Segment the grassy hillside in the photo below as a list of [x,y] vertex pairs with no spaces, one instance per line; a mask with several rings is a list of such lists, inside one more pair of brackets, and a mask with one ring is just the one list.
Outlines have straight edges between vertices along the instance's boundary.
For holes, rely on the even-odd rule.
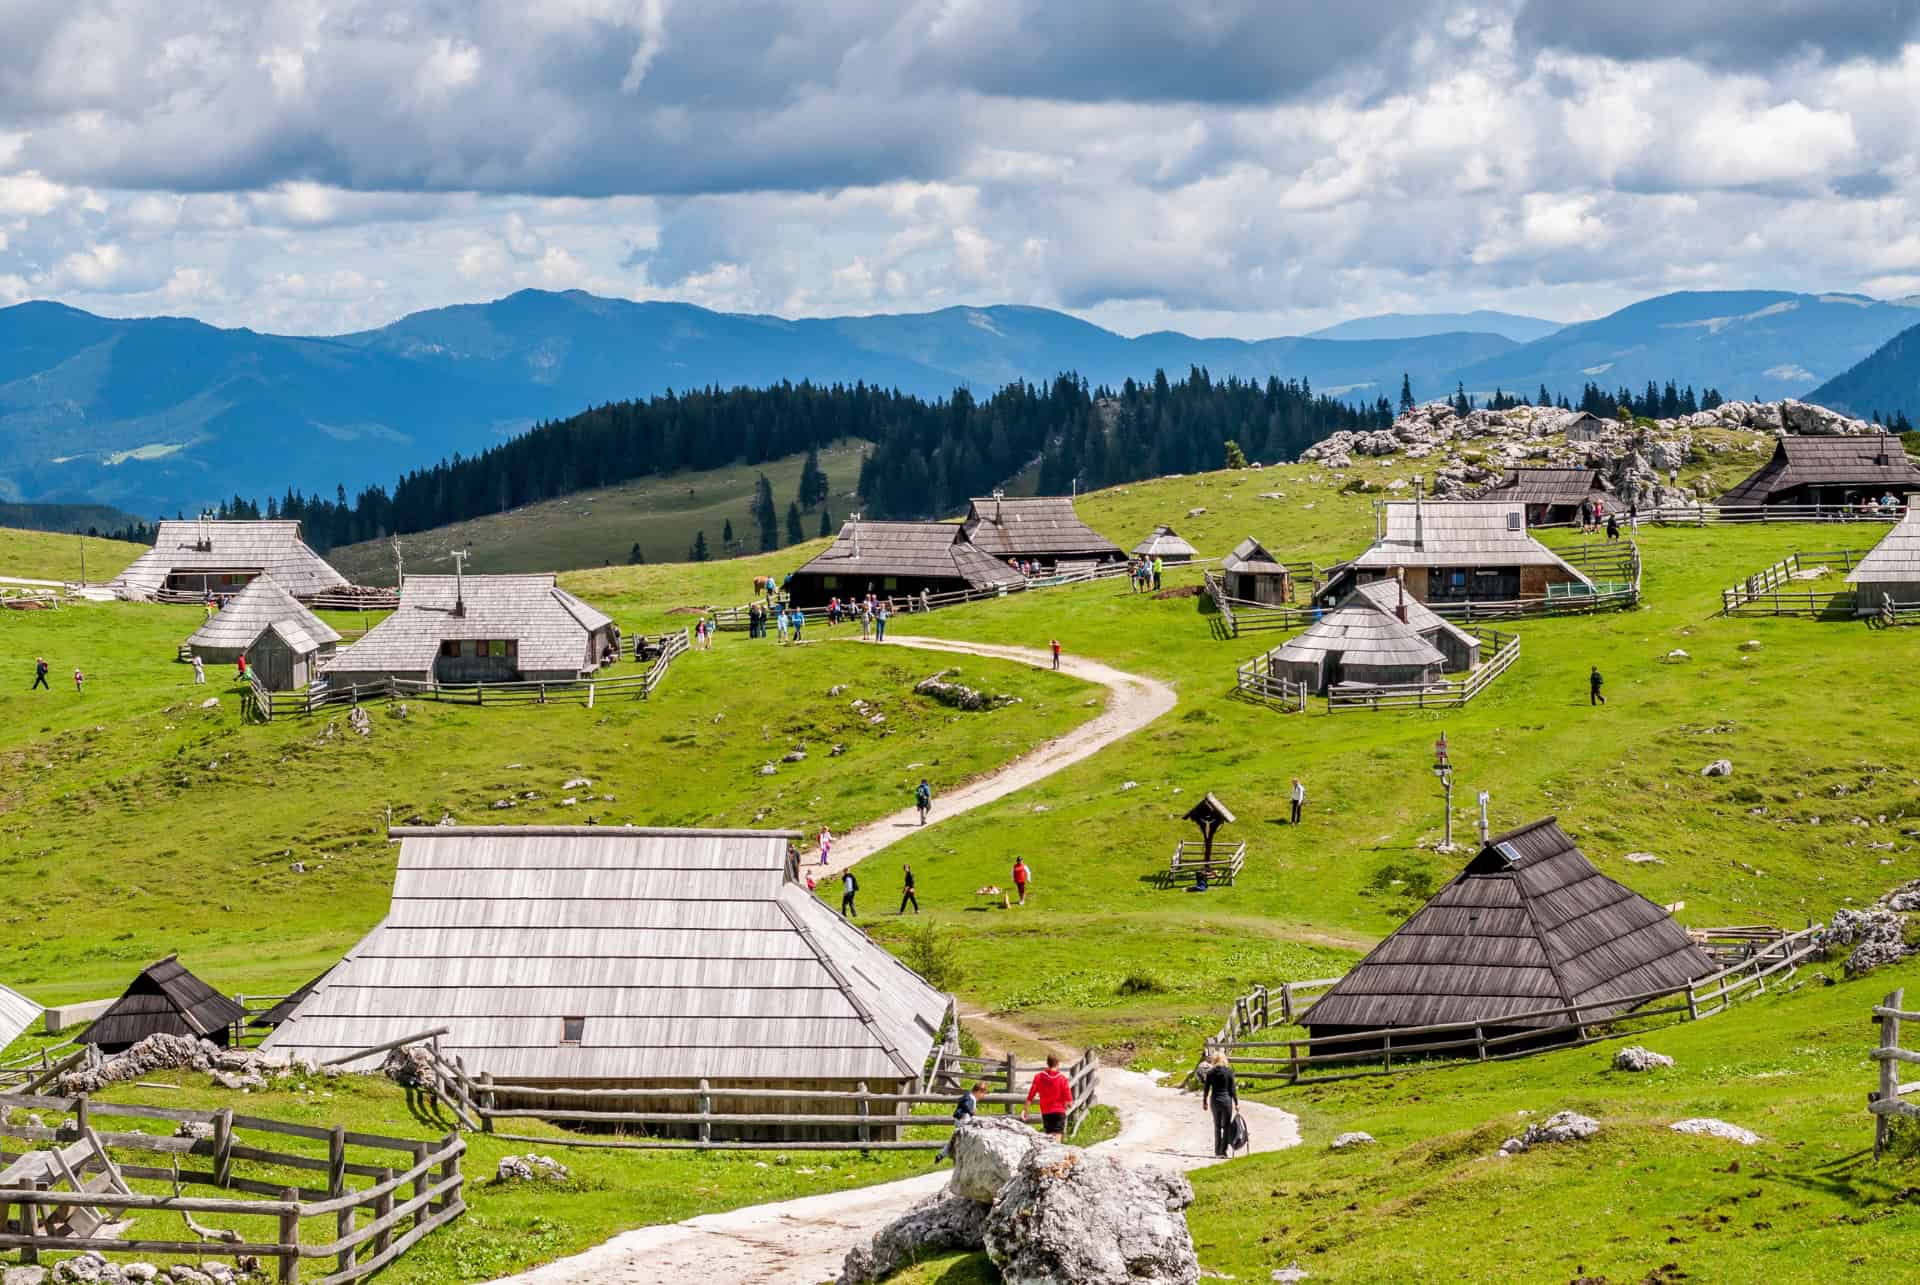
[[[718,470],[678,474],[589,491],[400,538],[406,565],[411,572],[451,572],[450,550],[471,549],[467,570],[480,573],[548,571],[556,568],[627,564],[636,541],[649,562],[685,561],[697,531],[703,531],[714,558],[723,557],[722,532],[728,520],[743,548],[758,547],[749,509],[759,474],[768,476],[784,528],[786,508],[796,495],[804,454],[757,466],[738,465]],[[834,486],[828,508],[835,526],[859,506],[853,494],[866,444],[849,440],[820,453],[820,464]],[[354,583],[391,585],[395,579],[390,542],[373,541],[330,550],[326,558]],[[817,509],[805,513],[804,531],[811,538],[821,519]]]
[[0,577],[70,581],[82,580],[83,560],[85,579],[96,583],[111,579],[143,553],[147,547],[133,543],[45,531],[0,527]]

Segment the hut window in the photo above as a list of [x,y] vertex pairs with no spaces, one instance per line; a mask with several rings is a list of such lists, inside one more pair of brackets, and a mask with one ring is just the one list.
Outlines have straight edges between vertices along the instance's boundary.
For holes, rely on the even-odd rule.
[[461,645],[459,640],[443,640],[441,647],[441,654],[445,657],[456,658],[460,657]]
[[824,576],[822,582],[825,589],[832,590],[838,588],[838,580],[837,576]]
[[584,1034],[585,1016],[571,1016],[561,1018],[562,1026],[560,1043],[564,1044],[577,1045],[582,1042]]
[[503,640],[493,640],[486,644],[487,653],[490,657],[504,659],[507,654],[507,642]]
[[896,577],[883,577],[883,588],[890,590],[895,590],[898,586],[898,581]]
[[1506,515],[1507,521],[1507,529],[1511,531],[1518,531],[1522,529],[1522,515],[1517,512],[1510,512]]

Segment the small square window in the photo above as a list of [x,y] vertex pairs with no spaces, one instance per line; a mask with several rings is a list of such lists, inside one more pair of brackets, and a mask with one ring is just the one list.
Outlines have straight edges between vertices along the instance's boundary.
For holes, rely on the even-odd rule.
[[898,582],[896,577],[885,577],[883,580],[883,588],[889,590],[895,590],[898,586]]
[[459,640],[443,640],[441,647],[441,653],[443,657],[459,658],[461,647]]
[[837,576],[825,576],[823,579],[823,588],[830,590],[838,589],[838,580]]
[[582,1016],[562,1017],[561,1044],[576,1045],[582,1043],[586,1017]]
[[1517,512],[1510,512],[1506,515],[1507,521],[1507,528],[1511,531],[1518,531],[1522,529],[1523,519],[1521,514]]

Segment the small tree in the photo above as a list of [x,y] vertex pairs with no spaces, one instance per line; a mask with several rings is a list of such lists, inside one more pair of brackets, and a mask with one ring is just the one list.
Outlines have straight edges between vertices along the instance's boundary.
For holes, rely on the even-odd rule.
[[1404,413],[1414,409],[1415,402],[1410,383],[1410,377],[1403,372],[1403,380],[1399,400],[1399,412]]
[[904,963],[938,991],[950,991],[959,985],[963,973],[958,952],[950,936],[940,932],[930,918],[918,921],[906,941],[903,953]]
[[769,480],[763,474],[758,477],[752,509],[752,517],[758,529],[760,552],[771,552],[779,547],[779,520]]
[[722,536],[723,547],[731,549],[735,541],[735,537],[730,518],[724,520]]
[[830,481],[819,465],[817,451],[809,449],[806,456],[800,478],[797,497],[799,505],[804,509],[811,509],[826,502],[830,492]]
[[790,502],[786,517],[786,535],[788,544],[796,544],[805,539],[799,506],[797,502]]
[[819,529],[818,533],[820,537],[830,537],[836,534],[836,529],[833,523],[830,508],[823,507],[820,514]]
[[628,565],[642,565],[645,561],[641,546],[637,541],[632,544],[628,559]]
[[1244,469],[1248,467],[1248,462],[1241,447],[1236,440],[1230,439],[1224,442],[1225,458],[1225,467],[1229,469]]
[[691,561],[702,562],[709,560],[710,554],[703,530],[697,530],[695,539],[689,551],[689,557]]

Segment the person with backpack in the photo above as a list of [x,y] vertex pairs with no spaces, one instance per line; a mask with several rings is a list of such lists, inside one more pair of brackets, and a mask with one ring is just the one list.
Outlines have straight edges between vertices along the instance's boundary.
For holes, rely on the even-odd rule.
[[921,911],[917,902],[915,877],[910,864],[903,864],[903,897],[897,914],[904,914],[910,902],[917,916]]
[[1024,905],[1026,898],[1026,889],[1031,876],[1030,868],[1024,863],[1024,859],[1017,856],[1012,871],[1012,876],[1018,896],[1018,904]]
[[1606,699],[1602,693],[1603,677],[1595,665],[1591,670],[1590,677],[1590,706],[1606,703]]
[[[50,667],[43,657],[37,657],[35,667],[35,678],[30,690],[41,689],[51,690],[47,679]],[[924,822],[924,809],[923,811],[923,824]]]
[[952,1114],[954,1128],[947,1141],[936,1155],[933,1162],[937,1166],[941,1161],[951,1158],[960,1126],[977,1117],[978,1105],[978,1095],[986,1091],[987,1087],[984,1081],[976,1081],[961,1096]]
[[1022,1120],[1027,1118],[1029,1108],[1037,1098],[1040,1106],[1043,1134],[1057,1141],[1062,1140],[1067,1117],[1073,1102],[1071,1081],[1059,1068],[1060,1060],[1058,1054],[1048,1054],[1045,1068],[1034,1076],[1021,1115]]
[[1233,1143],[1234,1123],[1238,1110],[1237,1084],[1235,1075],[1224,1052],[1216,1050],[1210,1056],[1201,1074],[1203,1105],[1210,1111],[1214,1127],[1214,1153],[1216,1158],[1227,1159]]
[[858,881],[851,868],[842,875],[843,889],[840,910],[841,918],[857,917],[857,909],[854,901],[858,890]]
[[923,827],[927,822],[930,811],[932,798],[931,786],[927,779],[922,778],[915,790],[915,802],[919,813],[920,823]]

